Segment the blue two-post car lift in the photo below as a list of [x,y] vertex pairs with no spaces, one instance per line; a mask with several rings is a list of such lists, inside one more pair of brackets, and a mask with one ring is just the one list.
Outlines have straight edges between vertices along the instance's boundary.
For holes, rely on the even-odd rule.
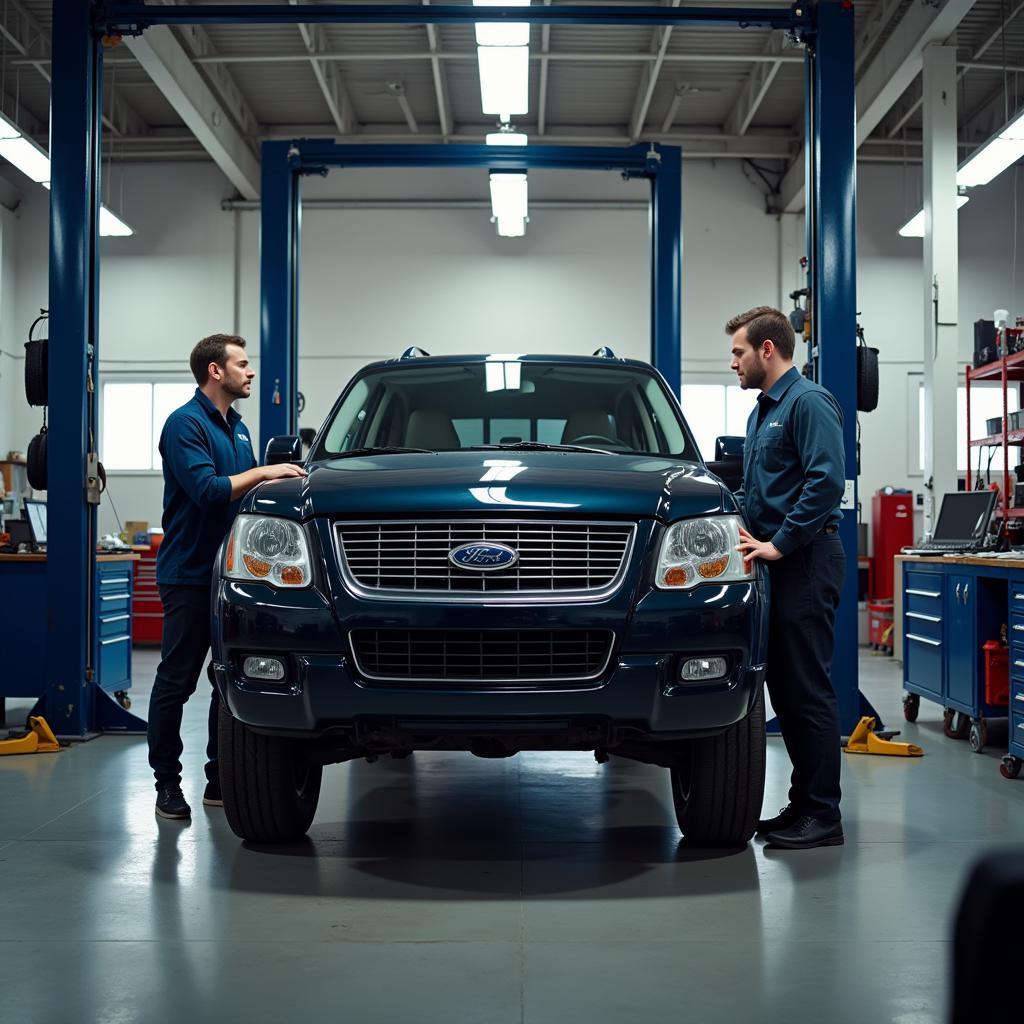
[[[92,683],[94,658],[89,620],[95,557],[96,511],[87,482],[95,458],[97,427],[95,392],[99,351],[98,306],[102,36],[138,34],[157,24],[263,23],[398,24],[503,22],[618,25],[730,25],[788,30],[806,43],[807,175],[807,245],[814,310],[812,343],[818,351],[819,381],[835,395],[843,411],[847,475],[856,487],[855,180],[854,14],[850,0],[826,0],[777,8],[618,6],[490,7],[394,4],[147,5],[116,0],[54,0],[51,129],[49,518],[47,578],[47,691],[41,709],[64,735],[85,735],[98,729],[126,727],[117,707]],[[679,148],[644,144],[626,148],[450,145],[340,145],[318,140],[264,143],[261,204],[261,434],[296,432],[300,176],[346,166],[475,166],[516,171],[544,167],[619,170],[651,181],[652,268],[651,359],[678,395],[681,381],[681,154]],[[857,666],[856,493],[839,528],[849,566],[837,622],[833,676],[844,732],[850,732],[867,705],[859,691]],[[743,281],[736,281],[736,307],[755,303]]]

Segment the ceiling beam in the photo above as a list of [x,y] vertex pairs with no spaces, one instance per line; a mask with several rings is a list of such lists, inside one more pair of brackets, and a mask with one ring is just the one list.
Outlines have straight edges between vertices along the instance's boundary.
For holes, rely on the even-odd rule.
[[[451,114],[451,107],[446,77],[439,55],[441,48],[440,26],[429,22],[425,27],[427,34],[435,96],[441,133],[446,138],[453,133],[453,124]],[[423,6],[429,6],[432,0],[422,0]]]
[[[727,134],[743,135],[749,127],[782,65],[780,61],[776,60],[770,63],[760,62],[752,67],[745,82],[740,88],[737,99],[724,124],[724,129]],[[781,54],[785,39],[783,32],[772,32],[764,50],[765,55],[776,56]]]
[[[0,35],[23,58],[18,64],[34,67],[46,81],[50,83],[51,45],[50,38],[46,31],[22,5],[18,0],[4,0],[4,17],[0,29]],[[102,119],[103,126],[116,135],[143,135],[147,129],[146,121],[115,91],[108,89]]]
[[[243,135],[250,137],[258,137],[260,126],[248,102],[229,69],[216,60],[219,56],[206,30],[200,25],[187,25],[176,30],[175,36],[191,57],[193,64],[202,64],[202,74],[226,108]],[[160,0],[166,5],[172,5],[176,0]]]
[[181,118],[243,197],[253,199],[259,196],[260,166],[246,140],[229,116],[224,106],[191,62],[188,55],[167,26],[154,26],[139,36],[127,37],[124,42]]
[[[548,91],[548,84],[550,60],[542,58],[540,73],[537,131],[539,135],[543,136],[546,130]],[[541,29],[541,58],[550,57],[550,25],[544,24]],[[549,7],[551,0],[544,0],[544,5]]]
[[[354,135],[356,125],[352,101],[335,62],[325,62],[320,59],[320,54],[327,49],[327,35],[323,24],[308,25],[299,23],[297,26],[302,38],[314,76],[333,119],[338,133],[343,136]],[[290,4],[297,5],[300,0],[289,0]]]
[[[1005,21],[1001,18],[993,21],[984,41],[974,53],[969,61],[958,64],[959,71],[957,79],[958,83],[962,80],[965,74],[974,66],[983,67],[976,64],[984,55],[1001,37],[1004,29],[1024,10],[1024,2],[1019,2],[1007,15]],[[888,136],[892,138],[899,134],[905,124],[921,107],[923,101],[919,90],[919,95],[907,108],[888,131]],[[1000,71],[1004,70],[1001,65],[996,65],[995,69]],[[1006,68],[1007,72],[1015,69]]]
[[[652,52],[655,58],[653,62],[644,68],[641,73],[641,82],[634,103],[629,135],[632,140],[636,141],[642,133],[659,75],[662,67],[673,30],[672,25],[654,29],[651,46]],[[664,6],[678,7],[682,0],[663,0]]]
[[863,64],[872,53],[880,39],[884,34],[893,18],[902,4],[902,0],[879,0],[867,13],[860,33],[855,40],[855,71],[859,71]]
[[[865,68],[856,87],[856,147],[860,146],[920,73],[923,65],[923,49],[929,45],[946,41],[973,5],[974,0],[935,0],[935,5],[915,2],[909,7],[875,57]],[[797,212],[805,207],[805,152],[803,150],[787,171],[780,186],[779,209],[783,212]]]

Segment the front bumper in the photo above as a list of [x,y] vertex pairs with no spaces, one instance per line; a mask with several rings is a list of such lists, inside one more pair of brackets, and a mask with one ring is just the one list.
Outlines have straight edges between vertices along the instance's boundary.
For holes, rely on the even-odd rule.
[[[742,719],[749,711],[763,681],[767,639],[767,596],[762,578],[752,582],[702,586],[680,594],[642,589],[637,579],[630,580],[608,601],[592,605],[459,605],[368,602],[318,588],[282,592],[264,584],[220,580],[215,588],[213,616],[214,669],[218,688],[233,717],[260,731],[313,737],[350,733],[383,733],[424,736],[468,732],[601,736],[648,740],[663,740],[716,733]],[[513,690],[416,682],[380,685],[361,679],[349,653],[348,632],[357,628],[434,629],[609,629],[617,638],[605,674],[591,682]],[[730,674],[720,681],[697,684],[679,682],[679,667],[683,658],[721,653],[729,658]],[[247,655],[276,655],[286,662],[289,674],[282,685],[253,681],[242,675],[241,664]]]

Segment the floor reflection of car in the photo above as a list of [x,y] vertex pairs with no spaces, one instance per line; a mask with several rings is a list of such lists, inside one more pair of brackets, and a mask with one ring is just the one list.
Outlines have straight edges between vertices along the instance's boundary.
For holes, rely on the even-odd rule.
[[[264,842],[292,840],[309,829],[318,802],[323,765],[357,758],[402,757],[413,751],[464,750],[481,757],[504,757],[531,750],[593,751],[600,762],[612,754],[669,768],[679,828],[693,842],[718,845],[744,844],[755,829],[764,785],[764,673],[767,603],[763,576],[746,570],[737,551],[739,518],[731,494],[703,463],[678,406],[662,378],[646,363],[607,356],[424,356],[411,353],[364,368],[348,383],[303,461],[309,476],[264,484],[247,496],[220,559],[214,611],[214,667],[221,697],[221,774],[226,814],[238,836]],[[275,438],[268,447],[269,460],[301,460],[298,438]]]

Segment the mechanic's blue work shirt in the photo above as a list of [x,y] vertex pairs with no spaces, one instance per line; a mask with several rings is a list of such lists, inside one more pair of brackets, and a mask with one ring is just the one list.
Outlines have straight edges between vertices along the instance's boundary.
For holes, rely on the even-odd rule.
[[240,502],[230,500],[231,486],[229,477],[250,470],[256,465],[249,433],[237,411],[229,407],[226,421],[214,404],[198,387],[193,399],[173,412],[166,420],[159,443],[165,485],[162,524],[165,535],[157,557],[157,583],[167,585],[210,585],[213,565],[219,546],[229,532]]
[[810,540],[820,529],[837,525],[841,518],[840,505],[845,489],[845,457],[841,409],[832,394],[821,385],[805,379],[794,366],[761,395],[747,422],[742,489],[735,495],[753,536],[759,540],[770,540],[785,557]]

